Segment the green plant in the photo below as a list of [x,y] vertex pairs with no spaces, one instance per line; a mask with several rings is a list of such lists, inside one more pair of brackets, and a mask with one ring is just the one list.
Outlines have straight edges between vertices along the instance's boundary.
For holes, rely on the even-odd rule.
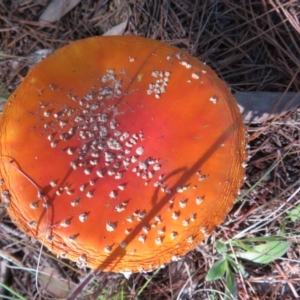
[[0,299],[11,299],[26,300],[26,298],[25,298],[17,292],[15,291],[11,288],[5,284],[1,282],[0,281],[0,286],[7,291],[13,296],[11,297],[6,296],[8,295],[4,295],[0,294]]
[[288,218],[293,222],[299,221],[300,219],[300,204],[298,204],[298,206],[296,208],[289,210],[285,213],[287,213],[287,218]]
[[285,254],[292,244],[279,237],[273,236],[271,237],[265,237],[251,238],[231,241],[230,243],[222,243],[218,241],[215,244],[216,250],[221,257],[219,260],[214,263],[208,272],[206,278],[207,281],[211,281],[220,279],[225,275],[225,299],[227,300],[237,298],[237,284],[233,273],[238,273],[244,277],[248,275],[244,267],[237,259],[238,258],[249,260],[254,263],[267,264],[279,258]]
[[3,94],[2,92],[4,88],[4,84],[1,84],[0,87],[0,101],[6,101],[10,95],[8,94]]
[[222,258],[214,263],[208,272],[206,276],[206,281],[211,281],[221,279],[225,275],[225,285],[226,289],[225,294],[225,299],[234,299],[237,295],[237,286],[236,281],[233,274],[233,269],[238,270],[240,269],[243,273],[245,271],[242,265],[235,262],[230,256],[228,252],[228,246],[225,244],[218,241],[215,244],[216,251],[220,254]]

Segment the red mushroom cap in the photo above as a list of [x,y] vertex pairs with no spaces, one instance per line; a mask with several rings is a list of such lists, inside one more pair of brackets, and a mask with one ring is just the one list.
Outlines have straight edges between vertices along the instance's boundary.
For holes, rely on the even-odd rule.
[[44,243],[54,254],[77,261],[79,265],[107,271],[130,272],[153,269],[185,254],[192,249],[223,220],[234,203],[245,172],[246,150],[246,132],[236,102],[227,87],[209,67],[182,51],[157,41],[133,36],[118,37],[95,37],[75,42],[61,49],[35,66],[9,99],[0,122],[1,150],[0,174],[3,183],[1,187],[2,198],[13,221],[29,235]]

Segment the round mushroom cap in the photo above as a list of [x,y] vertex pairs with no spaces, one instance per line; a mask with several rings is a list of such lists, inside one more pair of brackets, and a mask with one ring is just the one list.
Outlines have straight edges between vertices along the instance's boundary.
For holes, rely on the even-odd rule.
[[116,37],[94,37],[78,41],[62,48],[35,66],[7,102],[0,122],[1,150],[0,172],[2,200],[15,224],[28,234],[41,242],[56,255],[76,261],[79,267],[88,267],[105,271],[126,272],[148,271],[181,257],[192,249],[221,223],[235,202],[239,188],[244,178],[246,156],[246,131],[235,100],[227,87],[208,66],[180,50],[158,41],[132,36]]

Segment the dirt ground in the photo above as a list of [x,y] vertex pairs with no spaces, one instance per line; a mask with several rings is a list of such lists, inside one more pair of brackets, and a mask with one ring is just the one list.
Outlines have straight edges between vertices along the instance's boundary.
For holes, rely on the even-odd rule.
[[[38,243],[15,228],[6,214],[4,207],[0,207],[0,299],[67,299],[74,299],[76,292],[79,299],[223,299],[227,284],[224,278],[212,281],[205,280],[207,272],[220,257],[215,247],[215,241],[225,242],[234,239],[240,241],[244,238],[279,236],[292,244],[284,256],[264,265],[248,260],[238,260],[245,270],[245,274],[239,271],[233,272],[237,285],[237,299],[300,299],[299,231],[300,217],[296,213],[300,199],[299,193],[300,173],[299,131],[300,109],[295,109],[259,124],[248,124],[250,160],[247,167],[247,178],[241,189],[241,196],[223,224],[219,226],[214,234],[178,262],[174,262],[155,272],[134,274],[127,279],[122,274],[102,273],[92,274],[87,270],[79,270],[73,262],[55,258]],[[293,92],[300,93],[300,5],[298,0],[213,1],[207,0],[98,0],[80,1],[73,9],[52,23],[38,21],[51,0],[1,0],[0,5],[0,82],[2,86],[0,93],[2,100],[13,92],[26,75],[29,69],[41,59],[70,42],[85,38],[104,34],[112,28],[119,34],[132,34],[159,40],[182,49],[212,67],[234,92],[266,91],[282,93]],[[43,281],[34,274],[37,267],[46,274]],[[235,243],[229,251],[240,251]]]

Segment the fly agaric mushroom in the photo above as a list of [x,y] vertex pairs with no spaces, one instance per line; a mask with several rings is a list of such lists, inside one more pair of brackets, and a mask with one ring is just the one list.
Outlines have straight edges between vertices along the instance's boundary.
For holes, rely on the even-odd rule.
[[18,227],[41,242],[56,255],[76,261],[79,266],[118,272],[133,272],[151,270],[182,256],[192,249],[222,222],[234,203],[245,173],[246,149],[246,134],[242,119],[234,99],[227,87],[209,67],[182,51],[154,40],[130,36],[118,37],[95,37],[75,42],[61,49],[35,66],[8,100],[1,118],[1,157],[0,168],[2,201],[7,207],[8,213]]

